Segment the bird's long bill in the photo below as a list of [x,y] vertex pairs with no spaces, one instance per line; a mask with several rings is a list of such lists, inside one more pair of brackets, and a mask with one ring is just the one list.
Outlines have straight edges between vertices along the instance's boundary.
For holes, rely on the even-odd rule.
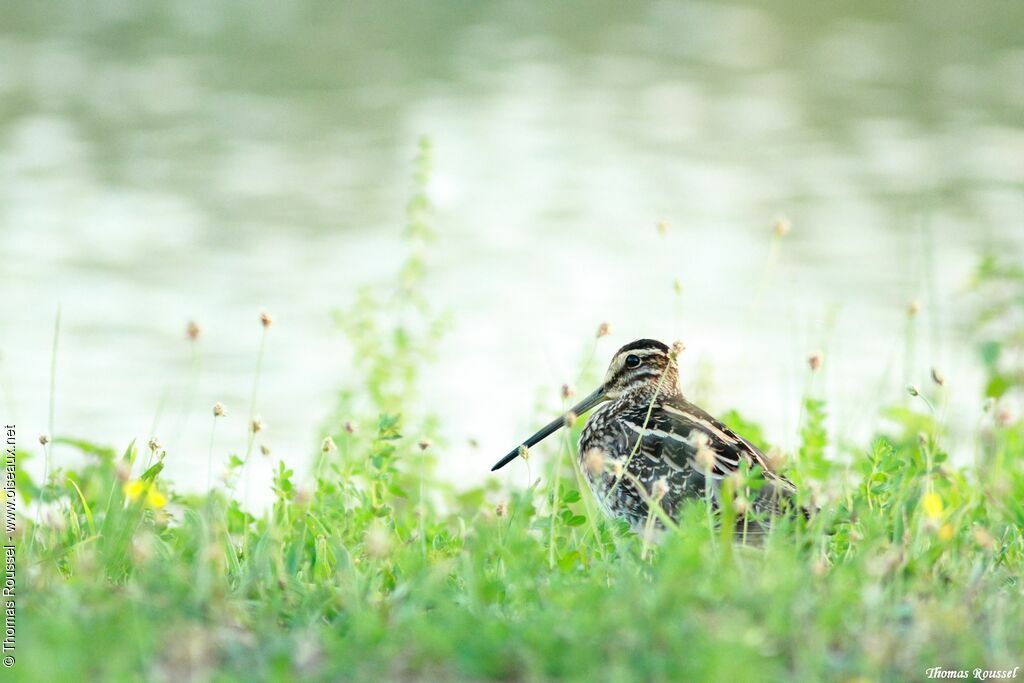
[[[563,415],[549,423],[527,439],[505,456],[492,467],[491,471],[495,471],[503,467],[518,456],[522,447],[532,447],[565,425],[566,416]],[[569,410],[576,415],[581,415],[600,403],[605,397],[605,389],[603,385],[582,400]]]

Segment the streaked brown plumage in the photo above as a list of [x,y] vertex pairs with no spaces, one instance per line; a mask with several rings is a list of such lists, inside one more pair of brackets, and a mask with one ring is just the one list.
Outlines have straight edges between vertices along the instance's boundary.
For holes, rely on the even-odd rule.
[[[746,519],[739,523],[750,533],[762,532],[772,517],[789,507],[795,488],[790,481],[771,471],[764,455],[751,443],[684,398],[678,386],[678,370],[673,352],[661,342],[644,339],[623,346],[613,357],[602,386],[571,410],[578,415],[602,403],[588,420],[581,434],[578,458],[594,494],[608,515],[625,519],[636,529],[648,519],[648,501],[660,499],[659,503],[669,517],[675,519],[684,500],[708,496],[711,504],[718,507],[721,480],[741,470],[759,468],[764,485],[751,493]],[[523,443],[528,448],[555,431],[565,420],[560,417]],[[513,460],[520,451],[518,447],[495,465],[494,470]]]

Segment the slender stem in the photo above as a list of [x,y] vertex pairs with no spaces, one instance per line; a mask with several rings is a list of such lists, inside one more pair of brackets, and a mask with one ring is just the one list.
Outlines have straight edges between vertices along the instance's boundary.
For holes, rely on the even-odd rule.
[[[42,481],[42,489],[47,486],[51,467],[52,449],[54,434],[57,355],[61,315],[61,308],[58,304],[55,320],[51,354],[47,438],[47,443],[43,444],[44,454],[44,471]],[[29,539],[28,551],[30,555],[36,539],[36,534],[40,525],[42,502],[42,496],[40,496],[40,505],[37,506],[35,519]]]
[[165,387],[157,403],[157,405],[150,428],[149,433],[149,438],[155,438],[160,419],[164,410],[169,392],[169,388]]
[[704,469],[705,504],[709,526],[709,530],[713,547],[715,544],[714,525],[714,521],[712,509],[712,496],[711,483],[712,479],[711,468]]
[[[746,544],[748,529],[748,514],[743,514],[742,538],[742,542]],[[753,508],[749,486],[745,486],[743,492],[744,497],[748,504],[748,512]]]
[[[606,555],[604,545],[601,541],[596,518],[600,512],[596,507],[594,502],[590,496],[582,496],[587,511],[588,527],[588,533],[592,533],[596,542],[599,554],[602,559],[606,559]],[[591,489],[594,493],[596,498],[596,487],[591,487],[586,475],[583,471],[581,462],[577,458],[577,464],[574,468],[578,487],[581,491],[586,487]],[[582,545],[586,539],[586,533],[580,540],[580,545]],[[567,443],[568,438],[567,435],[565,438]]]
[[[173,431],[169,436],[173,442],[178,443],[183,433],[187,433],[189,421],[198,391],[202,370],[202,358],[199,347],[200,342],[198,338],[189,339],[189,374],[180,406],[180,414]],[[156,421],[154,420],[153,434],[156,430]],[[169,387],[166,393],[170,393]]]
[[215,437],[217,422],[218,418],[214,415],[212,425],[208,452],[207,475],[207,495],[209,496],[212,491],[212,466]]
[[753,303],[755,308],[759,307],[761,301],[764,293],[770,288],[768,286],[771,281],[779,255],[781,248],[782,237],[776,234],[772,236],[769,246],[769,250],[760,275],[760,286],[756,289]]
[[251,394],[248,424],[248,436],[246,449],[242,467],[244,480],[244,494],[243,498],[246,509],[248,508],[250,484],[250,475],[249,462],[257,431],[253,427],[260,379],[267,335],[267,328],[265,324],[262,329],[261,338],[258,353],[253,386]]
[[314,478],[316,482],[319,486],[319,482],[322,477],[322,471],[324,462],[327,454],[323,447],[321,447],[320,453],[317,459],[317,462],[314,473]]
[[581,365],[575,381],[578,387],[584,377],[589,371],[594,360],[600,337],[595,337],[592,341],[589,349],[582,364]]
[[54,326],[53,339],[51,353],[48,417],[48,442],[45,447],[45,455],[43,484],[46,485],[51,467],[52,451],[54,436],[55,407],[57,361],[61,316],[61,307],[58,305]]
[[653,533],[654,512],[652,507],[649,507],[647,519],[645,521],[644,530],[642,539],[641,558],[643,560],[647,560]]
[[624,472],[623,477],[629,481],[634,487],[638,494],[647,506],[649,510],[653,510],[658,519],[669,529],[677,532],[680,526],[673,520],[657,501],[647,492],[643,485],[637,477],[628,472]]
[[555,564],[555,522],[558,511],[559,503],[559,486],[561,475],[561,468],[565,452],[565,448],[560,448],[558,458],[555,463],[551,479],[551,510],[549,536],[549,567],[553,568]]
[[912,377],[914,372],[913,363],[914,353],[916,346],[916,316],[908,313],[906,321],[906,329],[904,339],[903,376],[907,381]]
[[427,451],[422,449],[417,460],[418,496],[418,527],[422,556],[425,562],[427,559],[428,549],[425,531],[425,525],[426,507],[424,503],[425,492],[426,466]]

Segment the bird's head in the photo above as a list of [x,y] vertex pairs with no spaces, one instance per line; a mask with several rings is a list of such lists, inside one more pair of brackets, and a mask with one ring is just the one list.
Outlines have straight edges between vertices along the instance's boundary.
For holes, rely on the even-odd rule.
[[626,394],[653,394],[657,391],[661,396],[675,394],[678,386],[678,370],[675,358],[670,347],[656,340],[648,339],[641,339],[626,345],[619,349],[612,359],[601,387],[604,399],[617,399]]
[[[634,396],[639,400],[651,400],[658,395],[664,396],[673,395],[678,392],[678,371],[675,358],[677,352],[659,341],[648,339],[642,339],[623,346],[617,351],[610,364],[604,380],[598,388],[570,409],[571,415],[580,416],[604,401],[615,400],[627,395]],[[518,456],[522,447],[532,447],[562,427],[567,422],[564,414],[551,422],[533,435],[495,464],[491,471],[499,469]]]

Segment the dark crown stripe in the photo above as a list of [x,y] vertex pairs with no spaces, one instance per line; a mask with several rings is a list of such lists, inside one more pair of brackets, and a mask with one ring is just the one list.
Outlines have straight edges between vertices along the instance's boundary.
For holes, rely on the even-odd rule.
[[665,352],[669,352],[669,347],[663,343],[659,341],[651,339],[640,339],[624,346],[620,348],[616,355],[628,351],[652,348]]

